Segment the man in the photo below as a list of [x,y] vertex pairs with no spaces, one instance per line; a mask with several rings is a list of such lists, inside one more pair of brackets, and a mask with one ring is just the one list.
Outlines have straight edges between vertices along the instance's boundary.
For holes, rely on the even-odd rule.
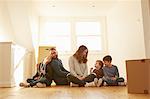
[[50,55],[46,57],[42,62],[43,63],[40,63],[37,69],[37,71],[36,75],[32,78],[27,79],[27,84],[25,83],[20,83],[20,86],[23,87],[37,87],[42,88],[48,86],[50,86],[52,82],[53,79],[57,86],[58,85],[67,85],[69,84],[67,79],[67,75],[69,72],[64,68],[62,63],[60,59],[58,59],[58,55],[56,49],[57,48],[51,48],[49,54]]
[[58,58],[58,54],[56,50],[57,49],[55,49],[51,51],[52,56],[52,60],[51,61],[48,65],[50,65],[47,67],[52,69],[52,77],[54,81],[56,84],[57,85],[68,85],[69,83],[67,79],[67,74],[69,73],[63,66],[62,61]]
[[22,87],[41,87],[39,88],[43,87],[50,86],[52,82],[52,71],[51,67],[48,67],[51,65],[49,65],[52,59],[52,57],[55,57],[55,55],[53,55],[53,54],[55,50],[55,48],[51,48],[48,55],[47,54],[47,58],[46,56],[41,63],[37,64],[37,71],[35,75],[31,78],[29,78],[25,81],[28,83],[21,83],[19,84],[21,88]]

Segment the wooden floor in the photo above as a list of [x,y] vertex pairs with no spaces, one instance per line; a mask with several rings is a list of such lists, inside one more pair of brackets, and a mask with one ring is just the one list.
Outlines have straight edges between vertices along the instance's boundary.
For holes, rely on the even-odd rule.
[[0,99],[150,99],[150,94],[128,94],[127,92],[127,88],[123,86],[109,87],[103,86],[105,87],[78,87],[60,86],[51,86],[53,87],[41,88],[22,88],[18,87],[12,88],[0,88]]

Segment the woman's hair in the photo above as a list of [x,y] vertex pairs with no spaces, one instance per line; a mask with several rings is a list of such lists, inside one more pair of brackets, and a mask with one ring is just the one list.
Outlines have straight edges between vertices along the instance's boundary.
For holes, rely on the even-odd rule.
[[96,62],[98,62],[101,67],[101,70],[103,66],[103,62],[100,60],[96,60]]
[[[77,59],[79,63],[86,63],[87,61],[88,50],[86,46],[82,45],[78,48],[78,49],[73,56]],[[87,50],[87,52],[85,56],[82,55],[84,54],[82,54],[84,50]]]

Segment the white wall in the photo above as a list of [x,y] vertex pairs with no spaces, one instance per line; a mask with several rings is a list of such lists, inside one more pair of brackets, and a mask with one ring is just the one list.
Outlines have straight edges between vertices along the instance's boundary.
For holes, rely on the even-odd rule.
[[34,59],[33,55],[35,55],[31,52],[27,52],[23,60],[23,64],[24,62],[23,67],[24,70],[23,75],[23,81],[26,81],[27,78],[31,78],[31,77],[33,74],[32,68],[34,67],[35,68],[33,64],[32,65],[33,61],[33,57]]
[[1,0],[0,3],[0,42],[5,41],[13,41],[14,37],[13,35],[13,31],[10,20],[8,11],[6,2],[4,1],[6,0]]
[[1,36],[0,37],[0,41],[13,41],[20,45],[25,47],[26,48],[30,50],[33,50],[32,38],[32,34],[31,30],[30,23],[31,20],[29,19],[32,15],[32,13],[31,0],[0,0],[0,32]]
[[12,26],[14,33],[15,39],[14,39],[16,43],[30,50],[33,50],[32,37],[31,33],[30,20],[29,20],[31,8],[31,4],[30,0],[7,0],[7,4],[10,18]]
[[145,57],[145,53],[144,36],[142,24],[142,20],[141,5],[140,0],[134,0],[128,1],[130,0],[126,0],[122,1],[119,1],[116,5],[110,12],[107,17],[108,35],[108,44],[109,54],[112,56],[113,60],[113,64],[117,65],[119,67],[120,75],[126,78],[126,69],[125,60],[146,58]]
[[145,43],[146,57],[146,58],[150,58],[150,1],[148,0],[141,0],[142,11],[143,19],[143,25],[144,31]]
[[33,65],[37,63],[38,53],[39,39],[39,16],[38,16],[33,12],[31,10],[30,18],[29,16],[30,21],[31,33],[32,37],[32,41],[34,49],[32,52],[32,73],[33,75],[36,71],[36,67]]

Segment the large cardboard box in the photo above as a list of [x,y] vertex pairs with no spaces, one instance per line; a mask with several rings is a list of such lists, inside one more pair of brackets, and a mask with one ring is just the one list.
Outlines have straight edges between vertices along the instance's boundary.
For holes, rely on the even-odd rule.
[[127,60],[126,63],[127,79],[128,94],[129,93],[143,93],[147,94],[149,93],[150,95],[150,59],[140,59],[138,60]]
[[49,54],[49,50],[52,48],[55,48],[55,46],[39,46],[38,53],[38,63],[42,62],[45,57]]

